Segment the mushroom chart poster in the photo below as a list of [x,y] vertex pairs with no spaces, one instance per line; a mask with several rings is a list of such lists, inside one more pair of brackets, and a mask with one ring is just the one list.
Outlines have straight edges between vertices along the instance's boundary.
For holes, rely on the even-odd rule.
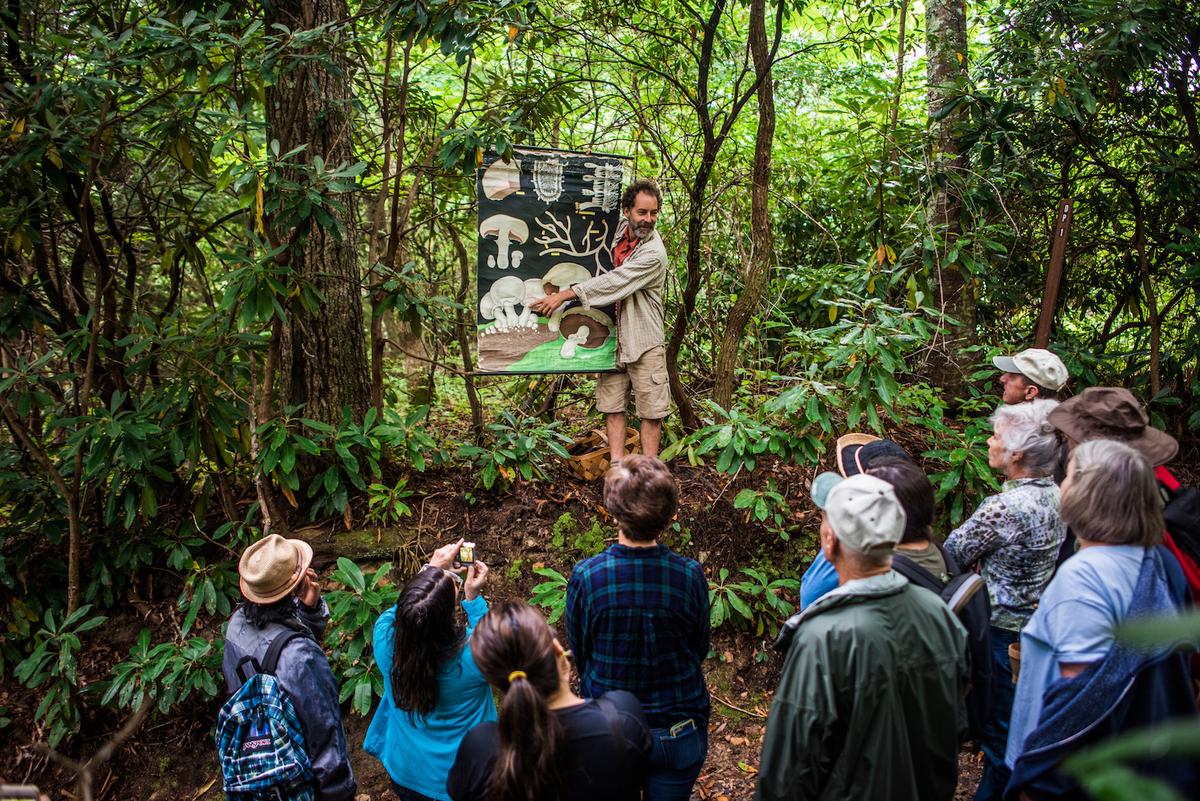
[[477,335],[480,372],[517,374],[612,371],[616,369],[616,317],[614,307],[584,309],[575,300],[554,310],[549,316],[540,315],[528,306],[533,301],[612,269],[611,246],[618,222],[624,163],[619,157],[553,150],[515,149],[510,161],[489,153],[478,172],[477,190],[479,214]]

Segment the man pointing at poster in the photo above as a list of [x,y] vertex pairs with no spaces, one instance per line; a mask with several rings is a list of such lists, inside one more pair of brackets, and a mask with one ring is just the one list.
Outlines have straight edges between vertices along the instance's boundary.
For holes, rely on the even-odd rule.
[[585,309],[617,303],[618,350],[617,361],[623,372],[600,374],[597,379],[596,409],[603,413],[613,461],[624,456],[626,421],[625,414],[631,387],[636,400],[636,410],[641,422],[641,441],[643,452],[651,457],[658,454],[663,419],[668,414],[670,398],[665,354],[662,293],[667,273],[667,256],[663,242],[655,228],[663,197],[656,182],[639,178],[625,190],[621,199],[622,221],[617,229],[612,246],[613,270],[534,302],[530,306],[540,314],[549,315],[563,303],[577,299]]

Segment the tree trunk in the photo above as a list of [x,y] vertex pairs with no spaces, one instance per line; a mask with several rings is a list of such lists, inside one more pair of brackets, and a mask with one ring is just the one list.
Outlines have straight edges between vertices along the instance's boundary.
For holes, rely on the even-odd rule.
[[933,0],[926,6],[928,107],[932,153],[930,166],[934,179],[929,209],[929,217],[936,250],[935,257],[939,310],[943,318],[952,318],[954,322],[943,320],[944,340],[933,348],[930,355],[929,372],[931,382],[942,388],[950,404],[964,396],[970,364],[962,350],[973,343],[975,323],[975,300],[971,284],[957,260],[946,259],[962,232],[962,208],[957,187],[965,175],[968,160],[955,132],[965,113],[961,107],[946,111],[947,105],[960,100],[964,87],[967,51],[965,3],[961,0]]
[[[303,416],[337,425],[346,406],[357,419],[365,413],[371,396],[365,344],[361,283],[355,245],[357,241],[353,195],[338,195],[339,210],[328,204],[325,210],[343,229],[326,228],[313,219],[306,231],[300,231],[287,255],[298,281],[314,286],[323,298],[318,308],[309,310],[295,301],[281,337],[279,389],[283,406],[304,404]],[[282,153],[305,143],[308,146],[297,158],[309,165],[319,155],[329,168],[353,161],[351,135],[352,100],[343,51],[336,43],[328,52],[332,65],[313,59],[283,69],[266,94],[268,140],[278,139]],[[294,31],[309,30],[348,18],[346,0],[287,0],[266,5],[265,20],[267,29],[278,23]],[[293,231],[275,231],[280,241],[293,240]]]
[[775,261],[769,205],[769,193],[771,170],[771,151],[776,120],[773,93],[772,67],[765,27],[765,0],[752,0],[749,24],[749,43],[759,84],[757,93],[758,105],[758,121],[752,175],[751,243],[753,252],[744,272],[744,285],[727,318],[716,361],[714,400],[724,408],[729,408],[735,383],[739,347],[748,321],[757,310],[772,273]]

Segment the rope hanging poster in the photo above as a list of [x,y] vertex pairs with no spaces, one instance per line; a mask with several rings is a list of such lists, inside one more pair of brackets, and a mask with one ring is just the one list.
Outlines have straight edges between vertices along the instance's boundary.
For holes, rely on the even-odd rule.
[[516,148],[508,162],[495,153],[486,154],[477,175],[478,223],[478,372],[507,374],[603,372],[616,370],[616,315],[613,306],[584,309],[575,300],[562,305],[547,316],[538,314],[528,304],[612,269],[611,246],[618,225],[624,161],[619,157],[566,151]]

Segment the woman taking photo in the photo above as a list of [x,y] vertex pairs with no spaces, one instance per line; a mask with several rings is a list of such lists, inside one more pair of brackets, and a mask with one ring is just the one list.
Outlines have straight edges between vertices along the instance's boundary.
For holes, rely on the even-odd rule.
[[[1074,448],[1062,492],[1062,515],[1077,537],[1080,550],[1062,564],[1022,633],[1021,666],[1007,750],[1009,766],[1016,766],[1009,790],[1035,799],[1081,797],[1076,780],[1058,769],[1066,757],[1114,734],[1175,719],[1194,720],[1196,711],[1185,653],[1170,643],[1138,644],[1117,639],[1116,628],[1130,618],[1175,617],[1188,602],[1187,582],[1169,550],[1158,546],[1163,536],[1162,502],[1150,463],[1126,443],[1095,439]],[[1168,782],[1182,798],[1198,798],[1197,762],[1165,753],[1135,765],[1136,773]]]
[[486,723],[474,729],[463,739],[448,780],[449,796],[457,801],[638,801],[649,760],[651,745],[648,727],[635,695],[618,690],[584,701],[570,690],[571,667],[569,657],[540,612],[523,602],[501,603],[480,622],[471,641],[478,666],[493,686],[504,692],[498,723]]
[[1016,405],[1001,405],[990,418],[994,432],[988,441],[988,465],[1006,478],[998,494],[986,498],[966,522],[950,534],[943,547],[964,569],[977,568],[986,582],[991,608],[991,715],[980,744],[985,756],[981,780],[974,801],[1000,799],[1009,775],[1004,761],[1013,696],[1008,646],[1016,642],[1050,579],[1067,529],[1059,513],[1059,490],[1052,478],[1060,450],[1056,433],[1047,416],[1058,404],[1050,400],[1036,400]]
[[[462,540],[437,549],[430,561],[403,588],[394,607],[381,615],[374,628],[374,655],[384,681],[384,694],[366,735],[363,749],[381,760],[391,779],[393,792],[403,801],[450,801],[445,782],[461,739],[472,726],[498,718],[489,686],[472,656],[473,630],[489,608],[480,591],[489,569],[477,559],[467,572],[465,581],[451,569]],[[465,613],[466,623],[455,609],[460,605]]]

